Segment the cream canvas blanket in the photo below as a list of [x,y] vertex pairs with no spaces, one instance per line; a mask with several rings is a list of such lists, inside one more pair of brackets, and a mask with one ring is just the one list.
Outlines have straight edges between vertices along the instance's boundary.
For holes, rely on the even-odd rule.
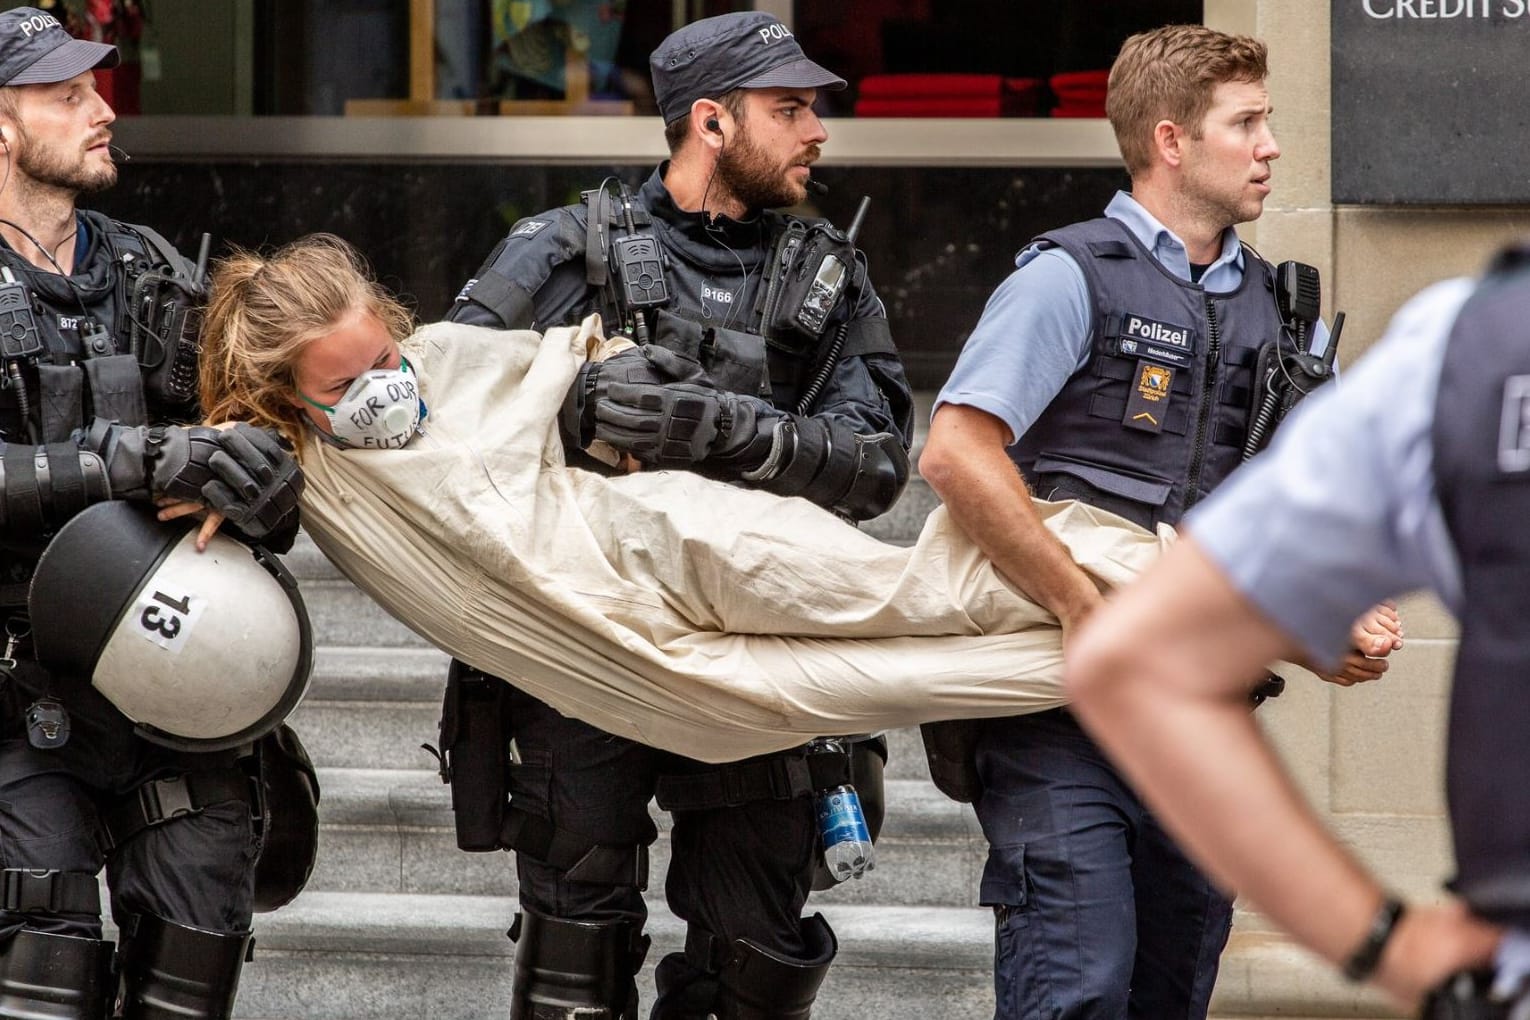
[[[425,326],[405,345],[429,411],[422,434],[400,451],[341,450],[314,439],[305,448],[304,523],[321,549],[355,583],[419,635],[476,668],[504,677],[564,713],[625,737],[708,761],[730,760],[797,745],[815,735],[867,732],[943,718],[1017,714],[1061,705],[1060,629],[1051,614],[1020,597],[938,508],[911,549],[883,544],[803,499],[777,497],[674,471],[607,477],[565,466],[554,418],[579,366],[600,340],[598,318],[578,328],[504,332],[451,324]],[[1118,518],[1079,504],[1040,504],[1047,523],[1097,581],[1112,586],[1134,575],[1158,554],[1161,540]]]

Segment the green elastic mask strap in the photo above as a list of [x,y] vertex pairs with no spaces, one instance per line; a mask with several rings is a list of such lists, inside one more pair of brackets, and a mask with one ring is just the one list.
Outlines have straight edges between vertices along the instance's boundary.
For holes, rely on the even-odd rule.
[[[334,414],[334,407],[324,405],[310,398],[300,390],[297,390],[299,397],[307,403],[329,414]],[[412,367],[409,364],[407,358],[401,355],[401,368],[405,370],[408,375],[414,375]]]
[[334,407],[324,405],[310,398],[299,390],[298,393],[300,399],[312,406],[332,415],[334,412]]

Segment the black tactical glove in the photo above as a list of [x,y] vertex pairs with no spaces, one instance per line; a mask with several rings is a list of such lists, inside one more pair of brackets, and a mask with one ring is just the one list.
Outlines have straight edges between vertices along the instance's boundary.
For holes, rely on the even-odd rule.
[[295,460],[271,434],[242,422],[225,431],[204,426],[125,426],[97,418],[89,428],[76,434],[78,448],[98,454],[105,465],[112,499],[147,499],[156,496],[203,503],[222,514],[249,538],[258,540],[283,529],[296,529],[297,502],[305,481]]
[[762,463],[771,449],[771,432],[780,412],[760,415],[760,404],[746,397],[693,383],[612,383],[595,408],[595,438],[631,455],[641,463],[654,468],[687,468],[704,461],[727,461],[740,472]]
[[586,449],[596,437],[596,407],[606,396],[610,386],[615,383],[656,384],[694,380],[702,374],[699,364],[664,348],[652,344],[623,351],[601,362],[590,362],[582,366],[563,403],[559,418],[560,429],[566,443],[580,449]]
[[297,462],[270,433],[243,422],[224,430],[201,426],[150,429],[148,456],[151,462],[153,493],[181,500],[202,502],[225,517],[249,538],[258,539],[296,524],[299,497],[305,482]]

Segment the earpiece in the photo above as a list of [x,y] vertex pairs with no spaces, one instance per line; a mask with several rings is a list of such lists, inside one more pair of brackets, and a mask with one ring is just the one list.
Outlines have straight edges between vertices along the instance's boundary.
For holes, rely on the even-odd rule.
[[719,121],[717,117],[713,116],[706,120],[704,126],[707,130],[720,135],[722,134]]

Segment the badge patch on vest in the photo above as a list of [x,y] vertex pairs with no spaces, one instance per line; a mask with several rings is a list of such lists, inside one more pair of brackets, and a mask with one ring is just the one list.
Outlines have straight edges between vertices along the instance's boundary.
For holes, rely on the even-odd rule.
[[1127,404],[1123,424],[1127,427],[1155,433],[1161,432],[1168,407],[1175,368],[1144,360],[1138,362],[1134,385]]
[[531,220],[522,224],[514,229],[509,236],[514,237],[533,237],[550,224],[550,221]]
[[1507,474],[1520,474],[1530,471],[1530,375],[1516,375],[1505,380],[1500,422],[1497,460],[1500,472]]
[[1194,335],[1190,327],[1179,326],[1127,312],[1120,315],[1120,328],[1116,343],[1118,353],[1125,356],[1152,360],[1177,367],[1187,367],[1195,354]]

